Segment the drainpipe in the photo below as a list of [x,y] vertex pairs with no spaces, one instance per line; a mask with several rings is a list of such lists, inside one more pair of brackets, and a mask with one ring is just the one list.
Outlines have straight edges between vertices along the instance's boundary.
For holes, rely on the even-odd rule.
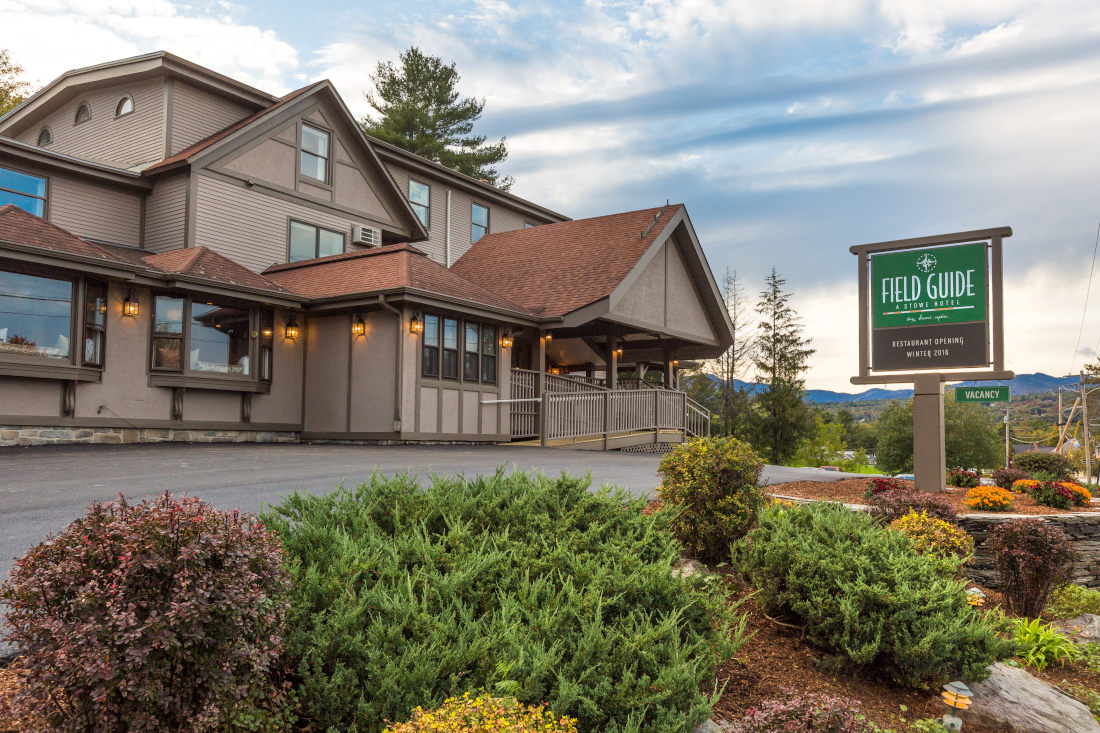
[[451,190],[447,189],[446,194],[446,209],[445,232],[445,264],[449,269],[451,266]]
[[394,432],[398,433],[402,431],[401,409],[403,381],[403,335],[404,321],[403,312],[386,301],[385,294],[378,294],[378,304],[396,316],[395,382],[395,400],[393,426]]

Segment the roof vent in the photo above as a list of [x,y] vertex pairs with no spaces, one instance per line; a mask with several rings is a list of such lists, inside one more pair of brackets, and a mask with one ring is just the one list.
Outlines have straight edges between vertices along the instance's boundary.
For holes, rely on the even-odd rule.
[[382,246],[382,233],[380,229],[363,225],[353,225],[352,232],[352,237],[353,243],[363,245],[370,247],[378,247]]

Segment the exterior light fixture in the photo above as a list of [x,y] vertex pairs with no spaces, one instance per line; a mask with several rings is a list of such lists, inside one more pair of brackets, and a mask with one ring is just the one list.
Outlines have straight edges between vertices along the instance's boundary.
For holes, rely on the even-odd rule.
[[941,720],[941,724],[949,730],[957,731],[962,729],[962,720],[954,712],[968,709],[972,702],[973,692],[961,681],[953,681],[943,686],[941,696],[945,704],[951,708],[953,712],[944,715]]
[[107,305],[106,298],[100,300],[99,304],[97,309],[99,314],[102,315],[106,314],[107,310]]
[[503,349],[509,349],[513,347],[514,341],[513,337],[508,334],[504,334],[501,338],[500,344]]
[[985,594],[980,589],[975,587],[967,590],[967,604],[974,607],[979,607],[984,604]]
[[410,333],[415,334],[421,334],[424,330],[424,321],[420,318],[419,314],[415,314],[410,322]]
[[139,313],[139,302],[132,288],[123,302],[123,316],[136,317]]
[[544,334],[544,339],[545,343],[549,344],[552,341],[553,337],[551,333],[548,332]]
[[559,369],[561,368],[553,367],[555,368],[551,368],[550,373],[553,375],[559,375],[561,370]]
[[618,347],[615,351],[616,356],[621,357],[623,354],[623,349]]
[[289,340],[296,340],[299,336],[299,327],[294,316],[291,316],[287,322],[285,328],[285,338]]
[[356,337],[365,335],[365,322],[361,315],[356,316],[351,325],[351,334]]
[[261,331],[261,335],[265,338],[270,338],[273,334],[273,329],[269,327],[264,327]]
[[675,368],[679,364],[678,360],[674,360],[673,359],[672,364]]

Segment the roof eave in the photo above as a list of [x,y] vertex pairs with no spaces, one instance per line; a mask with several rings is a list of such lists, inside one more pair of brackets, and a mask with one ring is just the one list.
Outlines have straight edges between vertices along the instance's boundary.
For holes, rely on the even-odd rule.
[[153,184],[143,179],[139,173],[111,166],[95,163],[44,149],[0,135],[0,151],[40,165],[64,170],[80,175],[127,186],[142,190],[150,190]]

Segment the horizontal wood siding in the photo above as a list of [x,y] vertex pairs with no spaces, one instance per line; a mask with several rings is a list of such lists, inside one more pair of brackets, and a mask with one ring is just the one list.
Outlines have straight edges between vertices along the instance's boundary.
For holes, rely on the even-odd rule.
[[252,113],[251,109],[187,83],[174,79],[172,89],[172,98],[169,147],[171,155],[237,122]]
[[157,252],[163,252],[185,246],[186,191],[189,177],[188,172],[158,179],[153,190],[148,197],[146,207],[145,230],[145,248]]
[[257,189],[251,189],[206,175],[199,175],[197,186],[197,203],[194,245],[206,246],[250,269],[259,272],[273,264],[287,262],[288,226],[289,218],[343,232],[348,250],[361,249],[349,243],[353,219],[339,217],[266,194]]
[[140,246],[141,218],[141,195],[103,186],[72,177],[55,174],[50,176],[48,207],[48,219],[53,223],[81,237],[122,245]]
[[[128,168],[148,165],[164,158],[164,96],[165,82],[162,77],[117,85],[89,91],[86,95],[65,102],[48,114],[42,122],[35,124],[17,136],[18,140],[33,145],[37,143],[40,130],[46,126],[50,127],[54,141],[45,149],[84,159],[106,163],[117,167]],[[134,101],[134,112],[120,117],[115,117],[116,104],[123,94],[132,94]],[[74,123],[77,107],[87,101],[91,110],[91,118],[78,125]]]

